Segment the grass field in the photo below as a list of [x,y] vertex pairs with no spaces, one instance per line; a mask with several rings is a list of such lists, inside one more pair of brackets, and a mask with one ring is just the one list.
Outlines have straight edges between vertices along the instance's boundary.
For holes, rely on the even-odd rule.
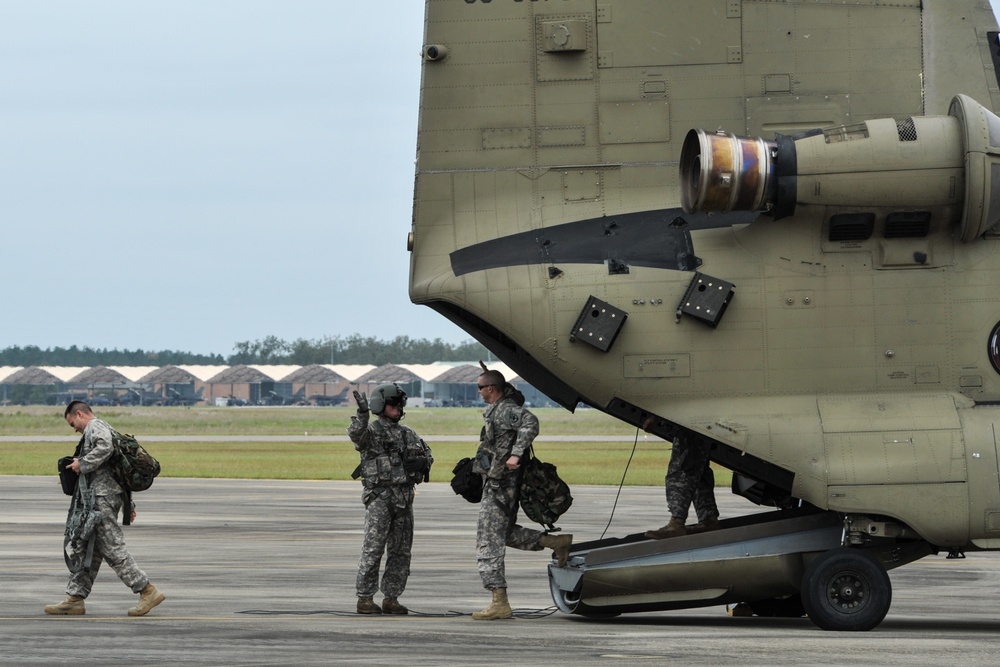
[[[137,434],[166,435],[299,435],[305,433],[320,435],[344,435],[354,409],[345,407],[199,407],[120,407],[95,409],[95,413],[119,430]],[[574,413],[558,408],[533,409],[540,421],[543,435],[632,435],[635,429],[597,410],[583,409]],[[452,435],[469,434],[471,442],[477,441],[482,422],[482,411],[477,408],[407,408],[404,423],[423,435]],[[72,433],[63,418],[63,406],[0,406],[0,435],[64,435]]]
[[[570,484],[619,485],[624,475],[626,485],[662,485],[671,445],[641,432],[635,441],[636,429],[595,410],[579,410],[575,413],[555,408],[534,410],[540,421],[542,435],[627,436],[634,439],[624,442],[540,442],[535,445],[536,456],[557,465],[561,476]],[[346,480],[359,460],[350,442],[155,442],[148,447],[161,462],[164,476],[215,478]],[[94,411],[118,430],[135,434],[142,442],[142,435],[233,436],[252,435],[345,435],[353,408],[309,408],[123,407]],[[62,416],[62,407],[0,407],[0,435],[15,438],[14,442],[0,442],[0,475],[54,475],[56,459],[72,453],[73,443],[16,442],[16,436],[74,435]],[[405,423],[419,433],[432,448],[435,460],[430,481],[450,481],[454,464],[461,458],[474,455],[482,422],[481,410],[474,408],[408,408]],[[434,435],[468,435],[468,442],[434,442]],[[729,485],[731,479],[727,470],[716,470],[717,485]]]

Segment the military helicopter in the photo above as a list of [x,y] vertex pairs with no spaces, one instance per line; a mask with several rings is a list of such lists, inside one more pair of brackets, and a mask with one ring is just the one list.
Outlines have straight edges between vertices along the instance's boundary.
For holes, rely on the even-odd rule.
[[803,614],[824,630],[868,630],[880,624],[892,601],[887,571],[926,556],[1000,548],[1000,471],[996,433],[1000,418],[1000,130],[1000,42],[995,18],[983,0],[860,0],[844,3],[737,0],[427,0],[408,293],[414,303],[431,307],[483,343],[523,378],[569,410],[581,402],[668,439],[682,435],[709,449],[712,461],[733,471],[733,492],[775,510],[724,519],[721,530],[661,540],[631,535],[577,544],[566,567],[548,566],[552,598],[563,612],[599,616],[746,602],[756,614]]

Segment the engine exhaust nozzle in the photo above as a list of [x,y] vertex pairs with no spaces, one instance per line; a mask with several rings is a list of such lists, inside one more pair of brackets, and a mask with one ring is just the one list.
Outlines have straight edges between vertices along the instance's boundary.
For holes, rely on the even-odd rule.
[[688,132],[683,145],[680,160],[680,178],[682,206],[687,213],[763,210],[770,210],[775,203],[776,191],[775,161],[777,154],[776,143],[759,138],[739,137],[731,133],[708,133],[701,129],[693,129]]

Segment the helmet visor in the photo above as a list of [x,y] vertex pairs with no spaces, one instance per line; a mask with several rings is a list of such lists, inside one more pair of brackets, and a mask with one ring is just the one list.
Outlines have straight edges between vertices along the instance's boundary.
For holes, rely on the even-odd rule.
[[397,396],[389,396],[385,398],[385,405],[390,406],[402,408],[406,406],[406,396]]

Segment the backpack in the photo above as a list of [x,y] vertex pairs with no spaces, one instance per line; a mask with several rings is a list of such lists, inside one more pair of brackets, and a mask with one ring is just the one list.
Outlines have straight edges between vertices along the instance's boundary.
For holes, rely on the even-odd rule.
[[573,501],[569,487],[558,475],[556,466],[538,459],[529,454],[523,462],[524,468],[520,489],[520,507],[528,518],[546,527],[547,531],[555,531],[554,523],[571,507]]
[[453,470],[454,477],[451,481],[451,486],[455,493],[461,496],[469,502],[474,503],[479,503],[482,499],[483,487],[483,479],[481,474],[474,472],[474,459],[467,457],[460,460],[456,465]]
[[160,473],[160,464],[131,434],[122,434],[111,428],[112,440],[115,451],[111,458],[111,471],[117,483],[128,493],[144,491],[152,485],[155,477]]

